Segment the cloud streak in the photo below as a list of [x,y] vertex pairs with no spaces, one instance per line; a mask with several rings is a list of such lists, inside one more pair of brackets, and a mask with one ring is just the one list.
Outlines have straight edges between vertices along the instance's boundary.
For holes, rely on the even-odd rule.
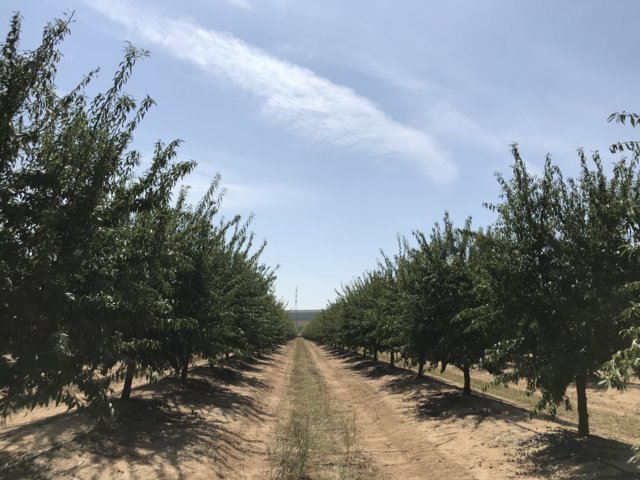
[[456,177],[457,170],[447,153],[433,137],[424,132],[391,119],[376,104],[347,87],[336,84],[310,70],[278,58],[227,33],[206,29],[189,21],[165,17],[137,8],[126,2],[102,0],[87,4],[105,16],[129,29],[146,41],[159,46],[176,58],[195,65],[218,79],[232,84],[256,97],[260,101],[262,114],[271,121],[283,125],[300,137],[312,142],[342,148],[380,160],[399,161],[417,168],[432,180],[438,182],[450,182]]
[[294,205],[298,205],[305,200],[308,195],[304,192],[295,189],[285,185],[251,184],[243,184],[231,183],[226,185],[227,193],[224,198],[223,206],[232,209],[254,209],[262,207],[288,207]]
[[495,134],[490,130],[479,124],[453,106],[443,103],[438,103],[427,112],[427,124],[429,129],[439,135],[440,138],[444,138],[451,137],[453,140],[471,145],[478,146],[498,152],[508,151],[511,141]]
[[[294,185],[278,182],[255,181],[223,168],[222,180],[220,189],[220,193],[224,192],[221,205],[223,211],[237,213],[238,210],[251,211],[263,208],[287,208],[293,206],[299,206],[314,200],[315,194],[307,188],[301,189]],[[189,187],[189,199],[194,204],[199,201],[209,188],[212,180],[219,172],[204,164],[198,166],[194,172],[185,179],[184,185]]]
[[253,8],[251,4],[248,0],[227,0],[227,3],[234,7],[249,11],[253,10]]

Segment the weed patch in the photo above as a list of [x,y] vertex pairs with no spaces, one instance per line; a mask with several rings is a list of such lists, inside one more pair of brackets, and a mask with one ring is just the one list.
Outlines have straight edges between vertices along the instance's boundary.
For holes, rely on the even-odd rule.
[[280,414],[276,444],[268,450],[272,469],[269,480],[337,479],[349,480],[372,479],[368,461],[358,449],[355,414],[341,410],[333,403],[326,385],[303,341],[296,339],[293,364],[285,405]]

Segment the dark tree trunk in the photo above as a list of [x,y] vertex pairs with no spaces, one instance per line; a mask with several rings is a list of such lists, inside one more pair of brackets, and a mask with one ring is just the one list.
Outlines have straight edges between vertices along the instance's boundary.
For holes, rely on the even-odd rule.
[[418,376],[421,377],[424,375],[424,367],[425,363],[424,361],[420,361],[418,365]]
[[578,431],[579,435],[585,436],[589,435],[589,419],[587,403],[586,384],[586,377],[581,375],[576,377],[576,386],[578,409]]
[[367,355],[367,349],[365,348],[363,348],[363,356],[366,357]]
[[180,380],[182,381],[186,381],[188,373],[189,363],[191,358],[190,356],[183,358],[183,362],[180,374]]
[[179,373],[179,361],[178,357],[171,356],[168,361],[171,367],[178,376]]
[[440,372],[441,374],[445,372],[447,365],[448,367],[448,362],[446,361],[441,361],[441,367]]
[[463,367],[464,381],[463,394],[466,395],[470,395],[471,393],[471,384],[470,369],[470,365],[466,363]]
[[135,365],[132,361],[131,363],[127,363],[127,368],[123,387],[121,395],[121,400],[129,400],[131,395],[132,383],[134,377],[135,371]]
[[228,361],[230,358],[230,352],[226,352],[225,355],[225,359]]
[[394,350],[391,350],[390,353],[390,365],[393,366],[394,366],[395,360],[395,354]]
[[378,350],[376,349],[374,349],[373,354],[373,359],[374,361],[378,361]]

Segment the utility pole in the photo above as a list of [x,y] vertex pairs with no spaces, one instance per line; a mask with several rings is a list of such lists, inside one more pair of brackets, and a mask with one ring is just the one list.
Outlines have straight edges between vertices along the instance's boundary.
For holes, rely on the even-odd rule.
[[294,309],[295,307],[294,314],[294,320],[296,325],[296,329],[298,336],[300,333],[300,328],[298,314],[298,288],[296,285],[295,292],[295,302]]

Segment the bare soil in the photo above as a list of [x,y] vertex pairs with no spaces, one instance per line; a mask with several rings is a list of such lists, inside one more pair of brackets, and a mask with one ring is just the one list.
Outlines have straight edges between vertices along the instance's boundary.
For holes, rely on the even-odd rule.
[[[595,434],[630,443],[640,443],[640,384],[633,380],[625,391],[619,391],[595,384],[589,385],[587,389],[591,431]],[[525,408],[531,408],[539,398],[539,392],[530,397],[525,395],[526,387],[523,382],[512,384],[507,388],[493,384],[493,377],[488,372],[481,370],[472,370],[472,382],[477,390],[486,389],[486,393]],[[428,372],[428,376],[461,386],[463,379],[462,371],[450,365],[444,374],[440,374],[438,369]],[[561,420],[574,425],[577,429],[577,413],[575,409],[577,401],[574,387],[569,387],[567,394],[575,410],[567,411],[562,407],[558,407],[558,416]]]
[[[272,354],[247,362],[234,361],[220,368],[194,367],[186,384],[170,378],[135,388],[132,401],[114,403],[120,414],[108,430],[94,430],[91,420],[76,412],[63,413],[53,408],[15,416],[0,431],[0,478],[155,479],[186,478],[269,479],[272,468],[268,459],[278,435],[278,416],[287,397],[293,358],[293,341]],[[640,470],[626,462],[631,454],[630,444],[600,437],[579,438],[565,425],[530,418],[524,409],[479,395],[463,396],[459,388],[428,378],[419,378],[412,372],[304,342],[333,402],[352,413],[361,457],[371,464],[366,467],[379,478],[426,479],[640,479]]]
[[[353,393],[352,402],[359,412],[375,412],[375,422],[383,425],[390,414],[402,418],[399,428],[408,432],[402,438],[417,439],[423,444],[423,456],[438,452],[444,459],[465,469],[470,478],[483,479],[623,479],[640,478],[640,470],[626,463],[632,452],[629,444],[595,436],[586,439],[578,437],[572,430],[561,424],[537,419],[530,419],[527,411],[495,399],[474,395],[464,396],[459,388],[428,377],[420,378],[413,372],[342,352],[314,346],[318,358],[326,364],[335,384],[347,386]],[[427,474],[408,476],[404,478],[468,478],[453,472],[448,476],[440,476],[430,466]],[[398,439],[393,444],[394,448],[414,452],[411,443]],[[360,423],[368,423],[364,414]]]
[[286,385],[287,373],[291,366],[291,345],[287,345],[272,354],[246,363],[237,361],[223,367],[213,369],[205,365],[192,369],[186,383],[170,378],[136,388],[129,402],[115,401],[115,407],[119,414],[115,423],[106,430],[94,429],[90,420],[77,412],[61,413],[52,408],[49,416],[42,410],[35,413],[37,418],[29,422],[29,415],[17,417],[0,431],[0,479],[72,478],[77,479],[228,479],[261,478],[269,471],[267,447],[275,422],[275,412]]

